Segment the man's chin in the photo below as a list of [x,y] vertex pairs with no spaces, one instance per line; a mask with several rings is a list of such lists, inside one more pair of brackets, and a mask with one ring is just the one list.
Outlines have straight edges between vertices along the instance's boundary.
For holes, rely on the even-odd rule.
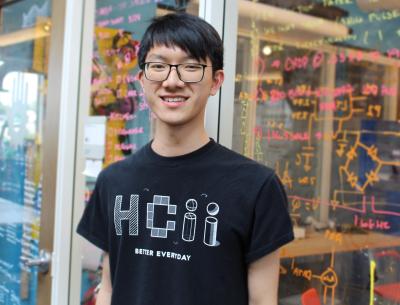
[[189,118],[162,118],[158,117],[157,120],[158,121],[163,125],[167,127],[171,127],[175,128],[179,127],[183,127],[191,122],[191,119]]

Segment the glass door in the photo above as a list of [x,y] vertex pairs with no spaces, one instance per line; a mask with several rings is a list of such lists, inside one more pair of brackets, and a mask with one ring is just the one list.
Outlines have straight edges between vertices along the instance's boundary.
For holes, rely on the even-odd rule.
[[[53,240],[53,214],[54,208],[43,201],[42,196],[47,190],[43,186],[43,155],[46,139],[43,132],[47,95],[48,68],[51,30],[51,0],[11,1],[0,1],[0,212],[0,304],[15,305],[49,304],[50,282],[49,266],[51,249],[44,246],[43,240]],[[46,208],[46,231],[42,230],[41,214]]]
[[[144,98],[140,85],[136,76],[139,71],[137,53],[140,41],[148,24],[153,17],[175,12],[183,11],[198,16],[199,8],[199,1],[143,0],[91,0],[86,2],[82,51],[81,84],[79,105],[80,109],[79,128],[77,147],[77,167],[75,181],[75,213],[74,217],[75,227],[93,190],[97,176],[102,169],[117,161],[122,160],[142,147],[151,139],[154,129],[154,119]],[[71,289],[71,304],[95,304],[95,290],[100,281],[101,271],[101,250],[75,234],[73,248],[72,276],[75,280]]]

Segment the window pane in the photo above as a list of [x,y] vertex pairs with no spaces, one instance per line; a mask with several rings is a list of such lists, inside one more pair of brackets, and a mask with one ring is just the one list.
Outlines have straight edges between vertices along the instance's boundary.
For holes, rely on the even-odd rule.
[[275,169],[286,188],[290,204],[290,211],[296,230],[297,240],[282,249],[281,273],[279,299],[280,304],[312,304],[313,295],[317,295],[322,304],[370,304],[371,292],[376,304],[391,304],[400,298],[400,192],[398,188],[400,178],[399,69],[400,65],[398,3],[394,1],[369,1],[365,0],[327,1],[248,1],[240,0],[236,72],[233,149]]
[[[52,23],[51,16],[51,0],[32,0],[30,1],[0,1],[0,304],[16,304],[35,305],[39,303],[38,299],[43,299],[43,282],[38,279],[39,271],[37,266],[29,266],[26,261],[39,258],[39,244],[53,236],[52,230],[43,230],[47,225],[41,225],[42,201],[42,181],[45,171],[42,161],[43,152],[49,140],[43,133],[45,107],[47,100],[48,66]],[[42,289],[38,289],[40,284]]]

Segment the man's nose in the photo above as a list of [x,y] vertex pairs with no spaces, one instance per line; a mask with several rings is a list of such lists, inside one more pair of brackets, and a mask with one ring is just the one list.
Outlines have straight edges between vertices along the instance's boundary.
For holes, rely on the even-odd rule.
[[169,74],[167,78],[163,83],[163,86],[169,87],[182,86],[185,84],[179,77],[177,67],[171,67],[170,73]]

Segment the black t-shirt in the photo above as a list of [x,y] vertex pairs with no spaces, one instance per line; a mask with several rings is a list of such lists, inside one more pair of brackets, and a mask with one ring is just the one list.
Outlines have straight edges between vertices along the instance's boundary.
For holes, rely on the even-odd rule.
[[100,173],[93,193],[76,231],[94,244],[109,253],[111,278],[113,288],[112,305],[248,305],[247,276],[248,264],[275,250],[293,239],[292,225],[287,210],[287,199],[280,181],[272,170],[210,140],[206,145],[191,153],[174,157],[163,157],[153,151],[150,143],[126,159],[111,165]]

